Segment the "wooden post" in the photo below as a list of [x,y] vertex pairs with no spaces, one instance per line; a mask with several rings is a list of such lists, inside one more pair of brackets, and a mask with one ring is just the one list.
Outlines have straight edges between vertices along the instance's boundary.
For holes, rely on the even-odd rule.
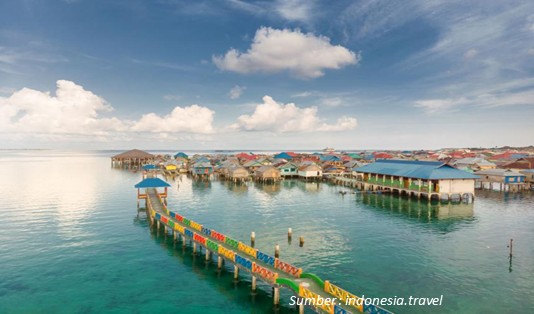
[[278,306],[280,302],[280,286],[277,284],[275,284],[273,290],[273,301],[274,305]]
[[193,254],[195,254],[197,249],[197,245],[196,242],[193,242]]
[[209,261],[211,256],[210,257],[211,253],[208,249],[206,249],[205,254],[205,260],[208,261]]
[[304,238],[305,237],[301,236],[299,238],[299,246],[302,247],[303,247],[304,243]]
[[275,247],[275,258],[279,258],[280,250],[280,246],[277,244]]
[[222,268],[223,260],[223,258],[219,255],[217,259],[217,268],[220,269]]
[[255,232],[251,232],[251,247],[254,247],[255,243]]
[[292,235],[292,228],[288,228],[288,241],[291,241]]
[[236,281],[238,280],[239,270],[239,269],[237,265],[234,265],[234,280]]
[[304,314],[304,310],[305,308],[304,303],[305,303],[303,299],[301,303],[300,301],[299,308],[299,314]]
[[256,292],[256,288],[257,284],[256,282],[257,280],[256,276],[253,275],[252,278],[252,292]]
[[513,239],[510,239],[509,250],[509,257],[512,258],[513,254]]

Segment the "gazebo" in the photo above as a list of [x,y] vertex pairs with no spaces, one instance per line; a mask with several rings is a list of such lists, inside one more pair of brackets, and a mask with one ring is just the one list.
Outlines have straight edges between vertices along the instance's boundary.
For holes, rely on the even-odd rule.
[[[138,189],[137,195],[137,199],[145,199],[145,201],[148,197],[148,193],[147,190],[153,188],[156,192],[162,199],[166,199],[167,197],[167,188],[171,186],[171,185],[159,178],[146,178],[141,181],[142,182],[137,183],[134,187]],[[160,188],[164,188],[164,192],[159,192],[157,189]],[[144,189],[144,193],[141,193],[141,189]]]
[[153,163],[155,156],[142,150],[134,149],[111,157],[112,167],[125,167],[130,168],[134,167],[138,169],[142,166],[149,163]]

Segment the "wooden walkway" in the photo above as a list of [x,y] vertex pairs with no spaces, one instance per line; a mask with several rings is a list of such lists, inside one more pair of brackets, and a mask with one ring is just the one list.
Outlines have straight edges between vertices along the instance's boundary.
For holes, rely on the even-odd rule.
[[[274,303],[279,305],[280,297],[279,291],[280,287],[286,287],[292,290],[294,294],[302,300],[314,310],[320,313],[357,313],[361,312],[386,314],[392,313],[377,306],[363,304],[362,299],[326,281],[313,274],[303,272],[302,269],[264,253],[239,241],[233,239],[221,233],[203,226],[176,213],[169,210],[155,189],[147,189],[147,204],[150,219],[152,224],[156,223],[159,229],[162,223],[166,231],[170,230],[176,241],[177,237],[184,237],[184,246],[187,238],[191,243],[195,253],[204,248],[206,260],[212,260],[212,254],[217,254],[218,267],[222,268],[223,261],[230,262],[234,265],[234,278],[237,279],[240,270],[249,272],[252,276],[252,289],[256,291],[256,282],[257,278],[272,286],[274,291]],[[303,314],[304,306],[299,306],[299,312]],[[335,305],[330,302],[335,299]]]

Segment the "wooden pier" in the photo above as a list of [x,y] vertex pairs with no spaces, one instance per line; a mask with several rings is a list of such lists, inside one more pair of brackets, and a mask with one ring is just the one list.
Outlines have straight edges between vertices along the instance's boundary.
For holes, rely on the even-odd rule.
[[[145,188],[145,193],[138,193],[138,198],[145,199],[150,220],[152,226],[155,225],[158,230],[162,228],[173,237],[175,241],[182,239],[182,244],[191,243],[194,254],[202,254],[203,248],[206,260],[211,261],[216,254],[218,269],[222,268],[225,262],[232,263],[234,271],[234,279],[238,280],[240,270],[251,274],[253,292],[257,287],[257,278],[273,287],[273,302],[275,306],[280,305],[280,288],[289,288],[298,298],[306,300],[299,307],[299,313],[304,313],[304,303],[318,313],[374,313],[387,314],[391,312],[371,304],[365,304],[363,299],[313,274],[304,272],[302,268],[293,265],[278,258],[260,251],[240,241],[234,239],[222,233],[206,227],[179,214],[170,210],[166,204],[166,193],[159,193],[155,187]],[[335,305],[330,301],[335,299]],[[136,186],[143,186],[142,182]]]

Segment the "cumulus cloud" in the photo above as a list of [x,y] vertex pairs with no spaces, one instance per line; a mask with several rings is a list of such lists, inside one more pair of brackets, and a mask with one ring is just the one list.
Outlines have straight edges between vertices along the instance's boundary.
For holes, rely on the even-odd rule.
[[103,99],[73,82],[62,80],[58,80],[57,85],[56,95],[52,96],[49,92],[43,92],[27,88],[15,92],[9,97],[0,99],[0,132],[42,133],[55,134],[95,134],[112,130],[124,130],[127,126],[117,118],[106,118],[100,117],[101,113],[112,111],[112,107]]
[[355,118],[344,116],[338,119],[335,124],[326,124],[323,119],[318,117],[318,109],[315,107],[301,108],[292,103],[285,104],[276,102],[271,96],[263,96],[263,103],[257,105],[254,112],[250,115],[243,115],[239,116],[236,123],[231,126],[231,129],[251,131],[268,131],[284,133],[287,132],[303,132],[326,131],[341,131],[354,129],[357,123]]
[[170,114],[164,116],[160,116],[154,113],[145,114],[139,121],[135,122],[131,129],[138,132],[159,132],[176,133],[180,132],[199,133],[203,133],[205,134],[214,132],[212,127],[214,112],[207,108],[195,104],[187,107],[175,107]]
[[207,134],[213,131],[212,125],[214,112],[207,108],[196,105],[185,107],[175,107],[170,114],[162,116],[151,113],[143,115],[138,121],[124,120],[114,117],[104,117],[114,109],[102,98],[70,81],[58,80],[55,94],[24,88],[15,92],[10,97],[0,97],[0,133],[61,136],[76,135],[104,136],[112,133],[117,134],[128,134],[134,132],[155,133],[159,132],[178,133],[196,133]]
[[345,66],[358,63],[359,55],[339,45],[331,45],[329,37],[317,36],[311,33],[303,33],[299,30],[284,29],[280,30],[266,27],[261,27],[256,33],[250,48],[244,53],[232,48],[223,56],[213,56],[212,60],[219,69],[243,74],[257,72],[275,73],[287,70],[296,77],[306,79],[315,78],[324,75],[324,69],[339,69]]
[[243,86],[236,85],[232,88],[231,88],[228,94],[228,95],[230,99],[237,99],[243,94],[247,87]]

